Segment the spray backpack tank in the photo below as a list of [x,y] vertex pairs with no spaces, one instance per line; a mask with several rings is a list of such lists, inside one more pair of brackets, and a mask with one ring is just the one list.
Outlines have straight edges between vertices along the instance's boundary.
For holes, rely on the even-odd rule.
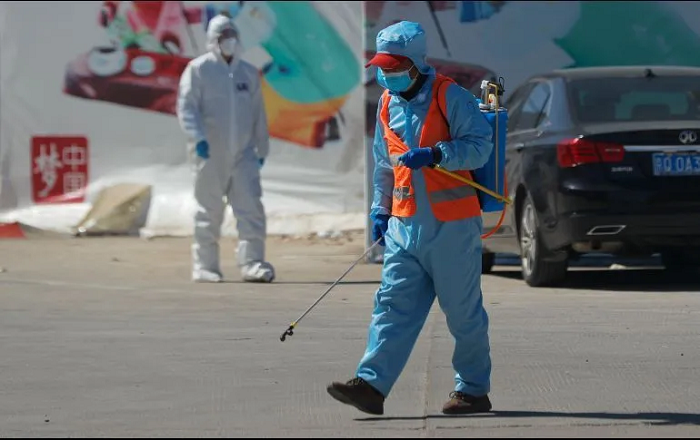
[[499,105],[500,99],[504,92],[503,78],[499,78],[499,85],[485,80],[481,83],[481,99],[477,99],[480,110],[490,125],[493,131],[492,140],[494,147],[489,159],[483,167],[473,171],[474,177],[476,181],[491,191],[504,197],[497,198],[482,191],[478,192],[482,211],[486,213],[491,212],[504,211],[505,207],[504,198],[507,194],[505,174],[505,157],[506,135],[508,116],[507,110]]

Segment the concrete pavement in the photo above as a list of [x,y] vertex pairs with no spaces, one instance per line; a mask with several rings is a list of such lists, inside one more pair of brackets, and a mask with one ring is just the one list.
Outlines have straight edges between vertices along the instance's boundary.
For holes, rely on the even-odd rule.
[[[531,289],[524,284],[514,268],[501,268],[483,279],[485,303],[490,313],[493,363],[493,415],[443,418],[439,411],[452,386],[451,353],[453,344],[440,311],[434,308],[404,373],[385,405],[385,417],[371,417],[331,400],[324,388],[329,381],[349,379],[362,353],[380,266],[361,265],[298,326],[295,335],[282,344],[278,336],[362,253],[362,238],[356,236],[335,241],[270,239],[269,254],[279,273],[274,285],[240,284],[233,263],[234,242],[224,240],[225,274],[235,281],[216,285],[196,285],[189,282],[189,240],[116,238],[74,239],[50,238],[0,241],[0,317],[0,437],[203,437],[207,436],[410,437],[566,437],[589,436],[660,437],[700,436],[700,279],[690,275],[678,280],[653,269],[624,271],[576,270],[564,289]],[[620,278],[622,273],[634,276],[632,281]]]

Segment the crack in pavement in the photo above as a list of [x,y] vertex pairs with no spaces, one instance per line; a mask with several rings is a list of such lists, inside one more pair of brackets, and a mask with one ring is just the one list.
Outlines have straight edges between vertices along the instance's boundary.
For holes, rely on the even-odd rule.
[[433,355],[435,324],[437,313],[429,313],[427,325],[428,325],[428,355],[425,364],[424,387],[425,392],[424,397],[424,408],[423,415],[425,416],[421,430],[423,431],[423,436],[426,436],[429,431],[428,426],[428,414],[430,390],[430,382],[431,384],[430,376],[431,369],[430,367]]

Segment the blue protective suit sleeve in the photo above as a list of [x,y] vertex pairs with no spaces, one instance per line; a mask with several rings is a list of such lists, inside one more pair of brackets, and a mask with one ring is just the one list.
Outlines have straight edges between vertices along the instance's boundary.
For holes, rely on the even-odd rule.
[[450,171],[479,169],[485,165],[493,149],[492,137],[493,131],[490,125],[479,109],[476,99],[472,93],[456,84],[450,84],[446,94],[446,117],[449,123],[452,140],[440,142],[436,145],[442,152],[441,166]]
[[254,80],[253,87],[252,103],[253,107],[252,110],[254,118],[254,126],[253,137],[258,157],[263,159],[267,157],[269,153],[269,135],[267,118],[261,88],[261,80],[256,76]]
[[180,78],[177,107],[177,115],[180,126],[187,136],[196,143],[206,139],[200,107],[202,95],[201,84],[197,73],[190,63],[188,64]]
[[373,177],[373,202],[371,207],[370,216],[373,217],[380,214],[391,215],[392,203],[393,198],[394,174],[393,168],[390,161],[387,145],[383,135],[383,130],[380,119],[380,110],[382,107],[382,98],[380,98],[377,109],[375,135],[373,145],[374,168]]

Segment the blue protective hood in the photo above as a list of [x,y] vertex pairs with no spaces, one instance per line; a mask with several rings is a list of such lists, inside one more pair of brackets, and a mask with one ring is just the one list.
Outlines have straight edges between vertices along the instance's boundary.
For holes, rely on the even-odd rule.
[[412,60],[418,69],[425,74],[429,72],[430,68],[426,61],[427,47],[426,35],[424,30],[419,23],[407,21],[402,21],[387,27],[379,32],[376,38],[376,48],[378,53],[386,53],[404,56]]

